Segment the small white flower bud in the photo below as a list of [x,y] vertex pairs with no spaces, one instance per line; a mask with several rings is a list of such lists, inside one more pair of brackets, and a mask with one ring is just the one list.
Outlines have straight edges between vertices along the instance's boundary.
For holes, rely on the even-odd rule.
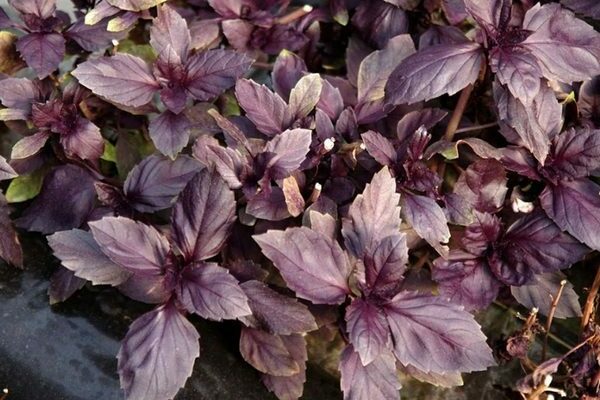
[[324,148],[326,151],[330,151],[334,148],[335,142],[335,138],[331,137],[333,138],[327,138],[324,142]]
[[552,375],[546,375],[544,378],[544,386],[549,387],[551,384],[553,380],[553,379]]

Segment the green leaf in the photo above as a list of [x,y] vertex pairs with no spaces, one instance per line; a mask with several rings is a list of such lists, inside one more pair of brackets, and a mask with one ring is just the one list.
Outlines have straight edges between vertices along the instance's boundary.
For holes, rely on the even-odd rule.
[[8,203],[17,203],[29,200],[37,196],[41,189],[46,170],[42,168],[28,175],[21,175],[12,180],[6,192],[5,196]]
[[130,54],[138,57],[150,63],[154,62],[156,60],[157,56],[152,47],[148,44],[138,44],[133,41],[129,39],[125,39],[120,41],[116,49],[118,52]]
[[117,161],[117,155],[115,146],[110,142],[107,140],[105,140],[104,147],[104,152],[101,157],[101,159],[110,162],[116,163]]

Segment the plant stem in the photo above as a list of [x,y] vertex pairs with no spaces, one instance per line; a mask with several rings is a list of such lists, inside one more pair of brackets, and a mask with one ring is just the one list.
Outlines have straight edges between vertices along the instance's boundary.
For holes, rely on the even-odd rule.
[[253,67],[257,69],[270,70],[274,69],[273,68],[273,64],[264,62],[256,61],[253,63]]
[[593,312],[595,300],[597,295],[600,288],[600,266],[599,266],[596,273],[592,286],[586,300],[583,311],[582,315],[581,324],[581,328],[582,330],[586,328],[589,322]]
[[474,88],[474,84],[470,84],[462,90],[455,108],[453,112],[450,120],[446,129],[444,138],[448,141],[452,141],[455,134],[459,125],[469,100],[471,94]]
[[542,362],[546,360],[547,347],[548,343],[548,338],[550,331],[551,326],[558,303],[563,292],[565,286],[567,282],[565,279],[560,282],[560,286],[552,302],[546,323],[545,330],[546,330],[543,343],[542,354]]
[[283,25],[288,24],[304,16],[309,13],[313,10],[313,7],[309,5],[306,5],[302,7],[297,9],[286,15],[278,19],[277,18],[277,23]]
[[498,125],[498,120],[494,122],[488,123],[480,125],[473,126],[457,129],[454,134],[470,132],[489,128],[493,127]]

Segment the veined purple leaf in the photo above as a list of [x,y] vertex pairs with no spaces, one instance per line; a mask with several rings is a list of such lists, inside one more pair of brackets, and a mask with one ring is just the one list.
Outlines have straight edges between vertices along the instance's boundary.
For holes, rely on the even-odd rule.
[[302,333],[318,329],[314,318],[306,306],[296,300],[278,293],[263,283],[255,280],[251,280],[240,284],[241,287],[248,298],[248,303],[253,315],[242,318],[242,321],[254,328],[259,328],[274,334],[285,335],[289,335],[293,333]]
[[251,80],[241,79],[236,84],[235,91],[237,100],[246,113],[246,117],[252,121],[259,131],[269,136],[274,136],[282,132],[288,124],[287,105],[283,99],[277,94],[272,92],[264,85],[260,85]]
[[159,156],[153,155],[144,159],[131,170],[124,184],[124,193],[134,208],[142,212],[153,212],[170,207],[177,196],[196,173],[200,171],[201,165],[193,159],[183,155],[174,160]]
[[65,52],[65,40],[61,34],[55,33],[29,33],[22,37],[17,42],[17,48],[19,52],[25,60],[28,66],[32,68],[36,73],[39,79],[43,79],[56,70],[63,59]]
[[438,284],[438,289],[441,296],[447,298],[456,304],[463,305],[468,311],[484,309],[492,303],[498,295],[501,284],[491,272],[484,260],[469,253],[458,250],[454,250],[450,252],[447,260],[440,257],[434,261],[434,267],[432,273],[432,277]]
[[572,12],[564,9],[558,4],[549,4],[543,5],[537,4],[526,12],[523,24],[523,28],[534,32],[522,43],[536,57],[545,77],[550,80],[568,83],[584,80],[600,74],[600,35],[594,28],[583,21],[576,18]]
[[561,0],[561,3],[565,6],[576,12],[590,17],[596,19],[600,19],[600,4],[594,0]]
[[371,130],[361,134],[362,140],[366,147],[367,152],[380,164],[386,166],[393,166],[397,158],[397,153],[391,141],[379,133]]
[[151,122],[148,129],[152,140],[156,147],[161,153],[174,159],[177,155],[189,142],[191,123],[184,113],[176,114],[167,109]]
[[486,338],[472,315],[459,306],[455,305],[440,297],[409,292],[401,292],[392,299],[384,308],[395,344],[394,353],[399,361],[403,364],[410,364],[423,371],[436,373],[481,371],[495,364],[491,350],[486,343]]
[[94,238],[99,245],[103,253],[107,255],[112,261],[131,272],[149,275],[160,275],[165,268],[169,249],[169,242],[155,228],[123,217],[106,217],[100,220],[88,223]]
[[137,107],[143,106],[150,102],[159,87],[149,67],[142,59],[128,54],[119,53],[111,57],[103,57],[98,59],[87,61],[79,65],[72,73],[82,85],[88,88],[96,94],[116,103],[126,106]]
[[406,113],[398,123],[396,129],[397,139],[402,142],[411,138],[414,133],[422,126],[427,130],[429,130],[446,117],[447,112],[437,108],[428,108],[420,110],[414,111]]
[[514,46],[512,47],[498,47],[492,50],[490,61],[491,68],[500,82],[507,86],[513,96],[521,101],[525,106],[529,106],[538,93],[541,85],[542,71],[537,62],[536,58],[529,52],[521,47]]
[[236,18],[240,16],[242,12],[242,7],[244,4],[244,0],[207,0],[208,4],[220,15],[227,18]]
[[347,324],[346,328],[349,336],[350,342],[359,355],[363,366],[368,365],[373,362],[383,353],[388,353],[392,346],[391,340],[390,331],[385,315],[381,309],[367,300],[356,298],[346,309],[345,319]]
[[0,194],[0,258],[1,258],[8,263],[13,265],[19,268],[23,268],[23,253],[18,235],[16,231],[10,216],[11,211],[3,194]]
[[535,212],[527,215],[517,221],[508,228],[502,240],[507,243],[504,251],[511,255],[512,262],[522,262],[536,273],[551,272],[567,268],[584,257],[588,253],[589,249],[567,233],[562,232],[556,224],[542,213]]
[[307,129],[291,129],[277,135],[266,144],[263,151],[265,153],[272,153],[267,166],[269,172],[269,176],[274,179],[282,179],[288,176],[292,172],[298,169],[304,160],[309,151],[312,138],[311,131]]
[[509,21],[510,17],[511,5],[512,5],[510,0],[494,0],[483,2],[475,0],[464,0],[464,6],[467,11],[486,32],[490,36],[493,38],[498,34],[497,30],[505,28]]
[[319,74],[308,74],[299,80],[291,91],[289,101],[289,114],[299,119],[307,116],[315,107],[319,101],[322,88],[322,80]]
[[238,151],[220,146],[214,138],[199,137],[193,147],[193,156],[205,166],[209,168],[213,166],[231,189],[239,189],[242,185],[239,177],[246,165],[242,159],[241,155]]
[[484,159],[475,162],[469,166],[463,174],[461,174],[454,187],[454,193],[459,195],[479,212],[495,212],[502,207],[507,191],[507,179],[505,170],[501,163],[492,159]]
[[[530,285],[515,287],[517,286],[511,286],[511,292],[517,301],[528,309],[537,308],[541,314],[547,316],[550,311],[552,302],[558,292],[562,281],[567,278],[560,272],[554,272],[536,276],[534,281]],[[567,282],[566,283],[554,313],[554,318],[565,318],[578,317],[582,314],[578,296],[571,283]]]
[[27,113],[31,113],[31,104],[40,97],[39,89],[31,80],[24,78],[10,78],[0,80],[0,101],[4,107],[22,110]]
[[50,279],[50,284],[48,288],[48,292],[50,304],[55,304],[66,300],[85,285],[86,281],[83,279],[76,277],[73,272],[63,267],[59,267]]
[[403,34],[390,39],[385,48],[374,52],[367,56],[361,63],[359,68],[357,80],[358,96],[359,102],[368,102],[385,98],[385,86],[389,77],[392,72],[399,64],[404,59],[415,52],[414,44],[409,34]]
[[399,234],[400,224],[400,212],[399,203],[400,195],[396,193],[396,183],[388,168],[385,167],[375,175],[370,183],[366,187],[362,194],[357,196],[350,207],[347,218],[343,220],[343,226],[342,233],[345,240],[346,248],[359,258],[368,253],[372,253],[383,237]]
[[171,302],[149,312],[136,319],[131,325],[123,341],[117,357],[121,386],[124,390],[128,400],[140,399],[151,400],[163,400],[169,398],[173,398],[191,374],[195,359],[200,355],[199,336],[195,328]]
[[73,230],[58,232],[48,237],[48,243],[53,250],[54,256],[60,259],[63,266],[73,272],[78,277],[90,281],[95,285],[105,284],[115,286],[124,283],[131,275],[128,271],[110,260],[101,250],[99,245],[95,241],[91,233],[78,229]]
[[304,60],[288,50],[282,50],[275,61],[273,68],[272,76],[273,86],[275,90],[284,100],[288,100],[292,89],[300,79],[308,70]]
[[228,187],[216,171],[204,169],[191,179],[180,195],[173,208],[172,219],[172,240],[179,249],[187,261],[200,261],[216,255],[222,248],[230,232],[231,227],[236,218],[234,193]]
[[276,376],[290,376],[300,372],[300,367],[298,363],[290,353],[280,336],[270,334],[261,330],[244,327],[242,327],[240,338],[240,352],[245,361],[261,372]]
[[458,386],[462,386],[464,383],[462,377],[460,373],[446,373],[442,374],[429,372],[429,374],[416,368],[410,365],[405,366],[401,365],[400,367],[403,372],[420,381],[428,383],[438,387],[445,388],[449,388]]
[[443,210],[434,199],[424,196],[411,194],[413,193],[404,192],[400,199],[400,203],[403,217],[412,227],[419,236],[427,241],[441,256],[446,256],[448,251],[448,246],[446,246],[450,238],[450,233],[447,220]]
[[[331,238],[335,238],[337,230],[337,222],[334,216],[328,214],[324,214],[316,210],[313,205],[306,210],[305,217],[308,213],[308,217],[310,224],[310,228],[315,231],[319,232]],[[320,197],[319,200],[323,198],[324,197]]]
[[403,275],[406,270],[406,265],[408,261],[408,248],[406,240],[406,235],[402,233],[397,233],[379,240],[374,250],[364,255],[363,260],[365,271],[365,276],[367,288],[365,290],[378,296],[383,297],[390,297],[396,294],[399,286],[403,279]]
[[253,61],[244,54],[231,50],[213,49],[195,55],[189,58],[186,67],[188,74],[186,84],[186,88],[190,95],[199,101],[204,101],[211,100],[219,95],[227,89],[234,86],[235,82],[247,72]]
[[219,321],[226,319],[234,319],[248,315],[252,312],[248,304],[248,298],[240,287],[237,280],[230,274],[228,270],[213,263],[195,263],[187,266],[182,272],[179,284],[176,289],[178,299],[187,310],[197,314],[204,318]]
[[571,181],[565,180],[560,181],[557,186],[547,186],[540,196],[541,205],[548,215],[560,228],[568,232],[580,241],[584,243],[593,249],[600,250],[600,231],[597,226],[600,226],[600,185],[597,184],[585,178]]
[[158,15],[153,21],[150,31],[150,43],[160,58],[172,60],[174,58],[168,54],[174,53],[175,59],[180,63],[185,62],[187,58],[190,47],[191,40],[190,33],[186,20],[174,9],[168,5],[163,5],[158,8]]
[[86,221],[93,209],[96,198],[96,194],[94,186],[94,180],[85,170],[72,164],[68,164],[55,168],[45,176],[41,191],[31,204],[15,222],[18,227],[37,232],[47,234],[79,227]]
[[340,114],[343,110],[344,106],[344,100],[339,89],[335,87],[326,79],[322,79],[322,88],[320,97],[318,102],[316,106],[317,110],[320,110],[326,114],[330,118],[335,120]]
[[386,87],[386,99],[393,104],[411,104],[419,101],[428,100],[446,94],[452,95],[476,81],[484,58],[482,48],[476,43],[460,43],[462,44],[442,45],[428,47],[417,52],[403,60],[397,68],[391,74]]
[[8,3],[17,10],[20,14],[32,14],[42,19],[46,19],[52,16],[56,9],[56,0],[8,0]]
[[60,135],[60,142],[68,156],[76,156],[85,160],[98,160],[102,155],[104,151],[104,140],[100,132],[100,128],[85,118],[79,117],[73,130],[67,134]]
[[165,2],[167,0],[105,0],[111,5],[119,8],[123,10],[134,11],[142,11],[158,5]]
[[552,160],[549,167],[560,174],[568,176],[575,179],[582,178],[587,176],[600,167],[600,130],[585,129],[574,129],[572,128],[561,134],[556,137],[552,154]]
[[344,400],[399,400],[400,396],[399,391],[401,387],[396,371],[396,364],[393,356],[388,352],[382,354],[376,359],[367,365],[363,365],[359,356],[352,345],[348,345],[341,354],[339,368],[341,375],[341,387],[344,394]]
[[173,283],[172,276],[166,275],[144,275],[137,273],[132,276],[122,284],[118,286],[119,291],[120,291],[128,297],[134,300],[150,304],[163,304],[171,298],[173,294]]
[[288,206],[282,189],[278,187],[272,187],[268,190],[264,190],[251,197],[248,201],[246,208],[247,213],[257,218],[272,221],[280,221],[290,217],[291,215],[288,210]]
[[[74,41],[85,50],[90,52],[102,50],[103,48],[108,47],[113,39],[120,40],[125,38],[127,32],[117,33],[107,31],[107,21],[90,25],[85,24],[84,19],[80,19],[69,27],[63,34]],[[86,14],[87,17],[90,13]]]
[[409,22],[406,12],[402,8],[389,4],[384,1],[364,0],[358,5],[352,19],[352,24],[367,38],[370,45],[377,48],[383,48],[391,38],[408,32]]
[[306,347],[306,342],[304,337],[300,335],[279,336],[290,354],[296,361],[300,368],[299,372],[290,376],[285,376],[263,375],[263,382],[267,388],[271,391],[281,400],[296,400],[302,396],[304,383],[306,380],[306,361],[308,358]]
[[530,105],[526,106],[519,100],[515,98],[503,87],[499,85],[494,85],[494,96],[498,109],[499,117],[515,130],[524,145],[536,158],[539,162],[543,164],[550,150],[550,142],[560,131],[562,124],[562,107],[556,99],[553,90],[546,85],[542,86]]
[[264,234],[253,236],[265,255],[272,261],[281,273],[289,288],[295,291],[299,297],[306,299],[316,304],[341,304],[349,293],[348,278],[351,272],[351,267],[347,256],[333,239],[305,227],[299,228],[289,228],[284,231],[269,230]]

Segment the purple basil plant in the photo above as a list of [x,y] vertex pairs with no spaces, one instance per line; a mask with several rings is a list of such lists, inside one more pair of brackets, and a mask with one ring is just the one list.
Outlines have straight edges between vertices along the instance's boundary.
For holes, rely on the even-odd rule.
[[[560,383],[573,396],[600,396],[597,381],[600,330],[593,311],[600,285],[600,273],[593,280],[587,275],[600,250],[600,35],[596,29],[600,13],[597,1],[463,0],[330,0],[303,2],[284,0],[76,0],[74,14],[59,10],[54,0],[9,0],[10,15],[0,8],[0,190],[0,259],[21,269],[28,255],[19,235],[44,236],[60,264],[50,277],[49,302],[78,301],[72,294],[95,284],[95,291],[117,292],[154,307],[132,321],[116,358],[121,387],[127,400],[169,400],[184,387],[201,352],[196,318],[222,322],[223,333],[239,341],[239,360],[252,366],[268,391],[281,400],[301,399],[315,363],[339,381],[344,400],[391,400],[410,397],[411,379],[449,389],[463,384],[462,374],[494,367],[498,372],[518,358],[523,379],[497,385],[536,400],[549,399],[551,375],[561,373]],[[581,330],[557,340],[552,321],[580,317],[581,324],[560,321],[562,333],[580,324]],[[497,333],[498,308],[513,321]],[[547,347],[553,339],[563,347],[562,354]]]

